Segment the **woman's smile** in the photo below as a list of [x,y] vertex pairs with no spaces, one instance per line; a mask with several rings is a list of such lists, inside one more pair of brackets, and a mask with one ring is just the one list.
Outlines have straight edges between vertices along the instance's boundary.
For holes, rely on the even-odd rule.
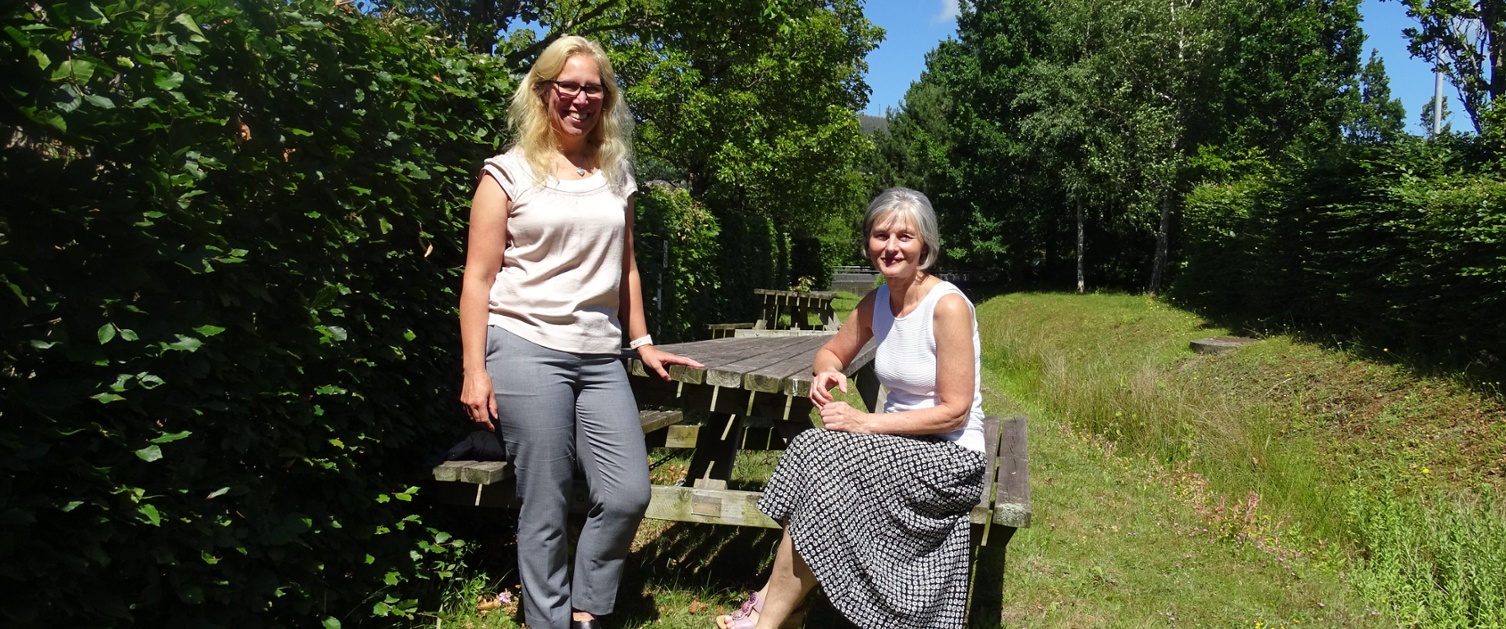
[[595,126],[606,94],[601,90],[603,86],[599,67],[593,58],[587,55],[577,55],[569,58],[560,74],[552,80],[551,95],[548,101],[554,113],[554,125],[558,134],[567,137],[583,137],[589,135]]
[[887,277],[900,277],[918,272],[918,266],[925,246],[917,228],[912,222],[892,214],[874,225],[868,237],[868,252],[878,270]]

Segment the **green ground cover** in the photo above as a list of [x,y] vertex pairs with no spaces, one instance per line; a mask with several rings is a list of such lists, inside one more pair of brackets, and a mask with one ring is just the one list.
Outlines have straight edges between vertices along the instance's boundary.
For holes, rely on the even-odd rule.
[[[1506,562],[1506,520],[1495,498],[1506,479],[1506,410],[1499,399],[1451,378],[1420,375],[1404,367],[1275,336],[1234,352],[1203,356],[1188,350],[1188,341],[1230,332],[1190,313],[1149,298],[1118,295],[1011,294],[978,304],[987,408],[992,415],[1029,415],[1034,527],[1020,531],[1009,545],[1001,619],[973,618],[976,627],[1501,627],[1506,589],[1499,566]],[[641,528],[617,620],[625,627],[706,627],[762,578],[777,539],[773,532],[649,521]],[[509,586],[504,559],[479,567],[463,592],[458,585],[445,609],[420,618],[428,626],[512,627],[505,613],[479,617],[473,612],[476,593]],[[771,470],[776,453],[752,453],[740,459],[738,476],[755,483]],[[683,453],[655,452],[656,483],[683,476]],[[824,628],[837,622],[830,609],[817,601],[807,626]]]

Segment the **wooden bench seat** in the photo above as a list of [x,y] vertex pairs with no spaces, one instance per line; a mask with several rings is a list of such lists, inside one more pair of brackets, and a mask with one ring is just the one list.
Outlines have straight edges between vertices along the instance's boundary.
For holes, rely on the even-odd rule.
[[[1027,426],[1025,417],[984,418],[985,444],[985,487],[981,501],[969,513],[972,547],[970,561],[968,616],[996,620],[1002,612],[1002,584],[1006,547],[1016,530],[1031,525],[1031,502],[1029,482]],[[746,526],[778,529],[779,525],[756,508],[762,492],[726,489],[726,481],[702,478],[689,487],[653,485],[645,518],[670,521]],[[504,462],[449,461],[433,469],[440,502],[489,507],[515,508],[519,506],[511,484],[502,482],[512,477],[512,471]],[[686,427],[676,426],[683,418],[679,411],[644,411],[639,415],[645,433]],[[570,501],[571,512],[584,514],[590,507],[583,487],[578,487]]]
[[[969,514],[975,545],[987,545],[991,539],[1001,546],[1006,544],[1015,529],[1029,527],[1031,518],[1026,421],[1024,417],[999,418],[987,417],[984,422],[985,436],[985,488],[983,496]],[[778,524],[755,509],[762,492],[726,489],[726,482],[700,479],[691,487],[657,487],[646,517],[665,520],[779,528]],[[995,526],[1009,531],[991,535]]]
[[[975,546],[994,544],[1001,547],[1007,544],[1015,529],[1028,527],[1032,518],[1028,471],[1028,447],[1025,417],[1003,418],[987,417],[985,421],[985,489],[983,497],[969,514]],[[646,517],[662,520],[775,528],[780,526],[755,508],[762,492],[727,489],[725,481],[701,479],[689,487],[655,485]],[[477,506],[507,507],[515,501],[510,487],[502,483],[512,477],[512,469],[503,461],[447,461],[432,470],[434,480],[440,482],[442,500]],[[679,411],[643,411],[640,416],[646,434],[678,423],[683,419]],[[583,500],[572,500],[572,507],[583,510],[587,506]]]
[[[514,478],[514,471],[508,463],[501,461],[485,461],[455,460],[443,462],[431,470],[434,481],[441,482],[442,493],[447,498],[446,502],[455,502],[454,497],[458,495],[453,490],[455,485],[474,485],[475,506],[483,506],[481,500],[487,486],[497,485]],[[640,423],[645,435],[682,422],[684,418],[682,410],[641,410],[640,415]],[[464,493],[468,493],[472,490],[468,489]]]

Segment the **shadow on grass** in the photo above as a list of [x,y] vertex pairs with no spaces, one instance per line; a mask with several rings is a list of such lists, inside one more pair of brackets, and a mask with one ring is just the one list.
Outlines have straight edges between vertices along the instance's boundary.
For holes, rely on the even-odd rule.
[[[749,592],[759,589],[768,575],[775,551],[781,536],[780,531],[772,529],[646,520],[640,529],[638,546],[632,555],[619,597],[617,616],[625,627],[665,622],[672,626],[692,626],[713,627],[716,615],[736,608]],[[851,627],[828,603],[818,589],[811,597],[805,627]]]
[[[779,530],[702,524],[645,521],[639,536],[640,545],[630,559],[618,601],[617,621],[626,627],[658,625],[670,627],[714,627],[715,615],[735,609],[750,591],[756,591],[766,580],[780,536]],[[981,549],[975,547],[973,561],[980,564],[970,608],[970,627],[999,627],[1007,534],[1000,530],[1001,538]],[[805,628],[853,628],[832,606],[818,587],[809,597]]]
[[1450,379],[1487,398],[1506,399],[1506,362],[1500,354],[1499,336],[1488,317],[1484,320],[1478,338],[1468,342],[1463,336],[1456,338],[1409,336],[1395,332],[1397,326],[1369,321],[1347,327],[1341,323],[1325,323],[1319,314],[1310,314],[1300,319],[1290,313],[1265,313],[1231,309],[1175,295],[1167,303],[1203,317],[1207,323],[1204,327],[1220,327],[1241,335],[1257,337],[1285,334],[1304,342],[1379,363],[1398,365],[1415,376]]
[[[715,628],[715,616],[732,610],[766,580],[781,533],[776,529],[643,520],[628,562],[612,617],[613,627],[690,627]],[[442,507],[430,515],[436,523],[470,543],[469,568],[488,577],[488,591],[514,590],[518,587],[517,566],[516,513],[507,510]],[[806,627],[851,627],[829,604],[818,589],[811,595]],[[569,531],[572,555],[584,517],[572,516]]]

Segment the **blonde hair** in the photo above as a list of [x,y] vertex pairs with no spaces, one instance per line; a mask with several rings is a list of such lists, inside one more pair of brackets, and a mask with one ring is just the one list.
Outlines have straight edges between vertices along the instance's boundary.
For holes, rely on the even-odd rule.
[[542,52],[520,84],[511,101],[509,123],[514,135],[514,147],[518,148],[538,180],[543,181],[551,171],[551,157],[556,148],[547,103],[549,82],[560,74],[571,57],[582,55],[592,58],[598,66],[605,91],[598,122],[587,136],[587,142],[596,148],[596,159],[604,175],[613,186],[621,187],[632,174],[629,169],[632,121],[621,95],[614,72],[603,48],[595,42],[580,36],[565,36],[552,43]]

